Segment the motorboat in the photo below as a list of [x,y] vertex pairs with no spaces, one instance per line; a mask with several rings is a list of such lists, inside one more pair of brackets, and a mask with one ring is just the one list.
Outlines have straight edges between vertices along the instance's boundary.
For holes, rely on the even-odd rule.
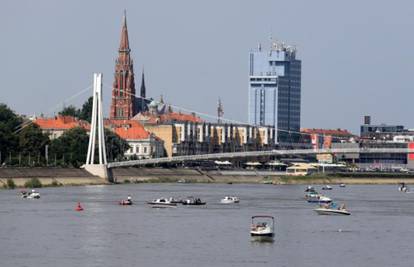
[[309,185],[308,187],[307,185],[307,189],[306,187],[305,192],[315,192],[315,191],[314,187]]
[[125,199],[120,201],[119,204],[120,205],[131,205],[133,204],[131,196],[128,196],[126,200]]
[[332,186],[328,185],[324,185],[322,188],[322,190],[332,190],[333,189]]
[[177,204],[175,203],[170,202],[170,200],[165,198],[160,198],[158,199],[157,199],[147,202],[147,204],[151,205],[156,208],[173,207],[177,206]]
[[408,192],[409,190],[409,189],[405,183],[403,182],[399,184],[398,190],[401,192]]
[[328,203],[332,202],[332,198],[331,200],[330,198],[317,193],[313,194],[307,194],[305,197],[308,203]]
[[230,204],[239,203],[239,201],[240,201],[238,197],[232,196],[225,196],[220,202],[223,204]]
[[35,191],[36,190],[32,189],[31,192],[22,191],[21,194],[22,194],[22,198],[33,199],[40,199],[40,193]]
[[338,186],[342,188],[346,187],[346,184],[345,183],[342,183]]
[[207,203],[200,200],[202,199],[193,197],[189,197],[187,198],[183,200],[182,199],[182,204],[185,205],[204,205]]
[[274,237],[274,218],[273,216],[263,215],[259,215],[257,216],[252,216],[252,220],[251,224],[250,233],[251,236],[253,241],[268,241],[272,242]]
[[346,209],[344,204],[338,207],[336,204],[337,203],[328,203],[330,204],[322,205],[318,208],[314,209],[315,212],[319,215],[351,215],[351,213]]

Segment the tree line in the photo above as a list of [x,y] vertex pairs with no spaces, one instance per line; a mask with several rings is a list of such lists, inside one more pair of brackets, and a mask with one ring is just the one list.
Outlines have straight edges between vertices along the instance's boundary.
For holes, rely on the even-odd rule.
[[[89,140],[89,136],[86,130],[80,127],[70,129],[64,132],[60,137],[51,140],[46,132],[45,134],[38,126],[27,119],[14,113],[6,104],[0,104],[0,162],[1,166],[67,166],[78,167],[85,163]],[[122,160],[124,153],[129,147],[126,141],[121,138],[115,133],[105,128],[105,140],[107,147],[107,157],[109,161],[113,161]],[[85,102],[81,109],[71,106],[63,108],[59,115],[68,115],[90,121],[92,106],[92,97]]]

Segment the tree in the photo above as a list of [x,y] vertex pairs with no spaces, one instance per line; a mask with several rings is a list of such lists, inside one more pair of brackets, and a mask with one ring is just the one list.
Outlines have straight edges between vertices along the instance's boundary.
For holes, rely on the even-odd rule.
[[40,153],[44,151],[45,147],[45,146],[49,144],[49,138],[46,134],[42,133],[41,129],[36,125],[34,124],[30,124],[32,125],[27,126],[20,131],[19,136],[19,143],[20,151],[24,154],[32,153],[30,154]]
[[86,156],[88,147],[89,137],[85,129],[78,127],[71,129],[67,131],[58,138],[53,140],[51,144],[51,151],[65,158],[65,162],[69,162],[73,167],[79,167],[84,164],[86,160]]
[[93,101],[93,97],[89,97],[87,101],[83,104],[82,108],[79,113],[79,119],[85,120],[86,121],[91,122],[92,112]]
[[80,110],[75,107],[76,106],[71,105],[70,106],[64,107],[58,114],[62,116],[70,116],[74,117],[79,118]]
[[105,129],[105,140],[107,152],[107,156],[109,160],[114,160],[116,159],[121,160],[124,155],[125,151],[126,151],[130,148],[128,144],[124,139],[120,138],[117,134],[112,131]]
[[16,149],[18,144],[18,139],[15,133],[21,125],[22,119],[15,114],[8,106],[4,104],[0,104],[0,148],[1,158],[0,163],[4,161],[6,153]]

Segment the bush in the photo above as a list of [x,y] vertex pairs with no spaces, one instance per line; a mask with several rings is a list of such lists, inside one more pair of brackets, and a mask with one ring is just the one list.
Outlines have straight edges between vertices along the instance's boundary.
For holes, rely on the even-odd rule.
[[51,184],[50,185],[54,187],[62,186],[62,183],[59,182],[55,179],[53,179]]
[[16,186],[13,180],[14,179],[9,178],[8,180],[7,178],[7,188],[10,189],[15,189]]
[[42,184],[38,178],[31,178],[31,179],[26,182],[25,182],[24,186],[28,188],[41,188],[42,186]]
[[130,184],[132,182],[128,179],[125,179],[124,182],[124,184]]

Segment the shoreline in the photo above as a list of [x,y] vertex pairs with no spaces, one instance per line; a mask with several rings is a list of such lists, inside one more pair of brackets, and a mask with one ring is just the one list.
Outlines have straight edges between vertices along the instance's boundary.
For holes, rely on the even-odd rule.
[[[205,171],[198,169],[176,168],[121,168],[112,170],[114,171],[115,184],[142,183],[200,183],[233,184],[263,184],[286,185],[331,184],[371,184],[375,185],[386,184],[391,184],[395,185],[401,182],[408,184],[414,184],[414,175],[398,173],[357,173],[317,174],[309,176],[287,176],[280,172],[263,171],[231,170],[213,170]],[[43,187],[60,186],[108,185],[109,182],[101,178],[94,176],[82,169],[68,168],[0,168],[0,188],[4,188],[7,183],[7,179],[12,179],[17,188],[24,188],[24,184],[32,178],[38,178]]]

